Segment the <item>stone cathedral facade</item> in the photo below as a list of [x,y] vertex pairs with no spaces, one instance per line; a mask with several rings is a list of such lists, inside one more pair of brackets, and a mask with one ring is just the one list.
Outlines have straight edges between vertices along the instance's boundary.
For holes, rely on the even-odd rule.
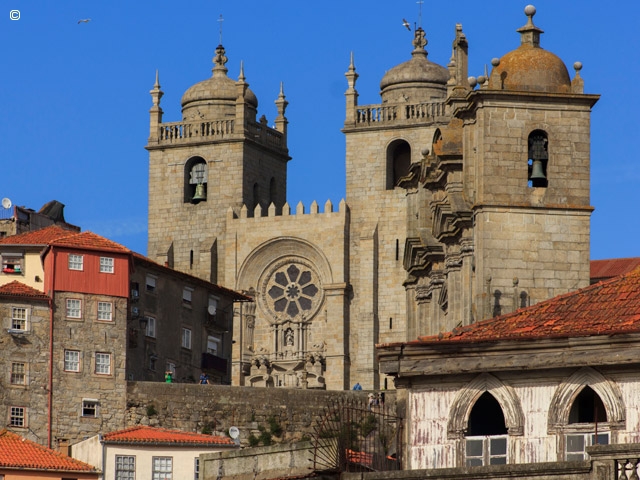
[[526,24],[518,30],[521,46],[492,61],[491,72],[476,79],[467,75],[468,43],[460,25],[455,26],[451,60],[446,68],[428,60],[425,31],[415,30],[410,59],[389,70],[381,79],[379,104],[359,105],[356,67],[352,58],[346,74],[346,198],[339,204],[287,204],[286,195],[288,162],[286,100],[282,87],[276,101],[278,115],[272,122],[258,115],[258,100],[249,87],[241,67],[237,81],[228,76],[226,51],[221,45],[215,50],[213,76],[189,88],[182,97],[182,120],[164,123],[158,80],[151,91],[149,151],[149,258],[254,297],[255,301],[225,313],[233,323],[234,346],[232,372],[234,384],[273,387],[347,389],[357,381],[365,388],[387,387],[376,360],[375,344],[408,341],[420,335],[434,335],[589,285],[590,203],[590,112],[599,96],[584,93],[578,62],[572,80],[562,60],[539,45],[542,32],[533,22],[535,8],[528,6]]

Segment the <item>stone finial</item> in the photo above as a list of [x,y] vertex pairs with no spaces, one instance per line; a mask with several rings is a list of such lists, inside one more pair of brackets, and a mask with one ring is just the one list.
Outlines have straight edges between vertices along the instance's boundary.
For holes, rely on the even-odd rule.
[[310,213],[313,214],[318,214],[319,212],[319,206],[318,204],[314,199],[310,206]]
[[277,109],[278,113],[275,122],[275,129],[283,133],[285,143],[286,145],[287,127],[288,121],[285,115],[286,109],[289,103],[286,99],[284,94],[283,81],[280,84],[280,89],[278,97],[275,102]]
[[296,215],[303,215],[304,213],[304,203],[303,205],[302,201],[299,201],[296,207]]
[[215,50],[215,54],[213,58],[214,68],[213,66],[212,73],[215,75],[218,71],[226,75],[228,70],[225,65],[229,61],[225,54],[226,53],[224,48],[222,45],[218,45]]
[[285,203],[282,209],[282,215],[285,216],[289,216],[291,213],[291,208],[287,201]]
[[160,85],[159,80],[159,72],[160,71],[156,70],[155,81],[153,88],[150,92],[151,96],[152,96],[153,106],[155,107],[159,107],[161,97],[163,96],[163,92]]
[[580,72],[582,68],[582,63],[578,61],[573,64],[575,72],[574,78],[571,83],[572,92],[580,94],[584,93],[584,82],[580,75]]
[[529,45],[535,47],[540,47],[540,34],[545,32],[534,25],[533,21],[533,17],[536,13],[536,8],[532,5],[527,5],[524,10],[525,15],[528,17],[527,24],[517,30],[521,35],[521,45]]
[[426,38],[425,31],[419,26],[415,31],[414,38],[412,42],[414,49],[411,54],[415,56],[418,55],[424,56],[426,57],[429,53],[425,50],[425,46],[429,43]]
[[357,79],[360,76],[356,72],[354,61],[354,54],[352,51],[350,54],[350,62],[348,70],[345,74],[348,82],[348,92],[355,92],[355,87]]

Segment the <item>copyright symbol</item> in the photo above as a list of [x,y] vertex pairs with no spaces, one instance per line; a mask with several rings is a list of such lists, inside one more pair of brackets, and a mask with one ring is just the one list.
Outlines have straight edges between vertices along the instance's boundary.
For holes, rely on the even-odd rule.
[[10,13],[10,19],[15,21],[20,19],[20,11],[18,10],[11,10]]

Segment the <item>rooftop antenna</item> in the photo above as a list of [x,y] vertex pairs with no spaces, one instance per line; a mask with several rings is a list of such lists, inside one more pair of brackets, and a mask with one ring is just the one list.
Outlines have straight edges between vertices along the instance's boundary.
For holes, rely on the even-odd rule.
[[419,0],[416,2],[419,6],[419,10],[418,25],[419,28],[422,28],[422,5],[424,2],[424,0]]
[[224,21],[223,16],[221,13],[218,20],[217,20],[219,24],[219,45],[222,45],[222,22]]

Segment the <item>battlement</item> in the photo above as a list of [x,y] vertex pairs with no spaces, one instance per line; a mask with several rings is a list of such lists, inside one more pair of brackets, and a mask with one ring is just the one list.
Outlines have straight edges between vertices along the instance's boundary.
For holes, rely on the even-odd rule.
[[318,215],[333,215],[342,216],[347,213],[348,207],[344,199],[340,201],[337,212],[333,212],[333,205],[331,201],[327,200],[324,205],[324,209],[321,213],[318,204],[315,200],[311,203],[308,214],[305,211],[304,203],[299,202],[294,213],[292,213],[290,205],[286,202],[279,213],[273,202],[266,210],[266,215],[264,215],[265,211],[261,205],[256,206],[253,212],[253,217],[249,217],[249,208],[244,204],[237,214],[231,206],[227,212],[227,220],[232,221],[237,219],[244,220],[248,219],[259,220],[262,218],[285,217],[300,217],[305,216],[312,217]]
[[413,104],[401,103],[403,104],[382,104],[355,106],[353,124],[347,120],[344,127],[365,128],[373,126],[378,126],[387,128],[393,125],[406,125],[426,123],[430,123],[447,116],[447,107],[444,101],[438,102],[424,102]]

